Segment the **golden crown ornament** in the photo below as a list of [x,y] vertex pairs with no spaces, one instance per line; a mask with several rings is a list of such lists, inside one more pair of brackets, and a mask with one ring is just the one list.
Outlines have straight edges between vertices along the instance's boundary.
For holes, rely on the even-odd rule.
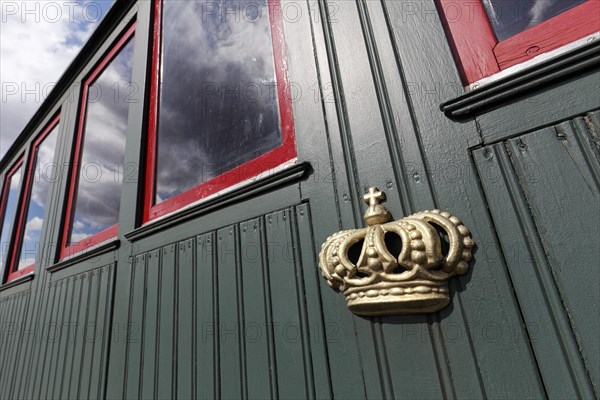
[[368,227],[363,229],[341,231],[329,237],[323,245],[319,257],[320,269],[329,286],[345,295],[348,307],[353,313],[363,316],[377,316],[436,312],[450,304],[447,280],[456,275],[462,275],[467,272],[474,245],[468,229],[455,217],[448,213],[437,210],[419,212],[402,219],[390,222],[391,216],[387,209],[379,203],[385,200],[385,194],[377,188],[370,188],[364,199],[369,206],[364,215],[364,219]]

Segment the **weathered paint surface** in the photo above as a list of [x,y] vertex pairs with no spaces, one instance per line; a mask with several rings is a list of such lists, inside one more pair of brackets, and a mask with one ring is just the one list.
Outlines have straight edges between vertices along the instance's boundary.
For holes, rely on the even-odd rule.
[[[284,22],[290,80],[302,91],[293,102],[299,159],[312,165],[312,174],[172,224],[150,235],[128,235],[137,228],[140,180],[124,182],[118,246],[52,271],[52,246],[45,247],[33,280],[0,291],[0,398],[485,398],[592,398],[600,393],[598,334],[598,200],[599,174],[598,71],[588,71],[534,92],[525,92],[466,121],[451,121],[439,109],[440,104],[464,93],[434,2],[418,2],[419,10],[407,10],[404,2],[358,0],[297,4],[303,17]],[[386,190],[388,207],[395,218],[438,206],[460,217],[472,232],[478,246],[468,274],[451,282],[452,304],[437,314],[366,319],[351,315],[342,297],[330,290],[318,274],[315,257],[323,240],[335,231],[361,226],[362,194],[371,185]],[[144,128],[143,87],[130,109],[126,163],[139,166]],[[58,179],[52,189],[41,241],[47,244],[59,242],[66,179]],[[150,11],[149,2],[140,2],[133,81],[146,82]],[[64,97],[51,107],[63,110],[57,161],[61,166],[71,154],[77,104]],[[95,56],[100,57],[117,33],[107,33]],[[85,68],[73,79],[76,83],[86,74]]]

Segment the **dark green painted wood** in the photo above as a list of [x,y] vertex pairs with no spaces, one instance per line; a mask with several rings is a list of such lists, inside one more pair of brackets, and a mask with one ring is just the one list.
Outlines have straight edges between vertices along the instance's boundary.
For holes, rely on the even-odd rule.
[[124,396],[126,398],[136,398],[140,397],[141,361],[143,344],[142,335],[142,331],[144,324],[145,311],[146,279],[146,256],[143,254],[134,258],[132,271],[130,309],[130,317],[128,329],[132,336],[128,337],[126,341],[127,345],[127,353],[126,357],[127,371]]
[[75,358],[75,344],[79,335],[79,326],[75,322],[77,319],[81,305],[82,281],[79,277],[72,278],[73,294],[73,302],[68,321],[70,322],[67,335],[69,346],[65,353],[65,365],[62,371],[63,375],[60,384],[60,392],[58,398],[67,398],[69,391],[70,384]]
[[240,238],[241,270],[243,286],[244,324],[244,337],[246,356],[246,365],[247,395],[249,399],[257,399],[272,398],[275,394],[276,366],[271,364],[274,350],[271,326],[269,294],[265,265],[267,261],[263,252],[263,228],[261,219],[254,219],[241,224]]
[[177,393],[176,397],[182,399],[189,398],[193,398],[194,389],[195,363],[195,358],[193,342],[196,336],[194,329],[195,322],[194,287],[195,284],[192,271],[194,264],[194,255],[196,248],[194,239],[190,239],[179,243],[179,249],[177,270],[178,280],[177,323],[177,331],[178,335],[177,344],[177,367],[176,371],[177,389]]
[[58,343],[60,342],[61,316],[66,303],[66,284],[61,281],[56,284],[53,295],[57,301],[53,309],[51,320],[48,326],[44,327],[43,332],[48,332],[41,337],[44,342],[45,340],[47,357],[42,369],[43,375],[39,398],[48,398],[48,391],[53,383],[53,377],[55,373],[54,365],[55,361],[58,357]]
[[[406,4],[398,1],[332,1],[296,4],[302,16],[297,20],[284,19],[288,72],[300,94],[293,102],[299,161],[311,163],[312,174],[247,196],[166,225],[149,234],[124,235],[138,229],[145,127],[145,90],[152,10],[151,2],[123,2],[113,9],[116,19],[103,24],[60,87],[73,91],[133,15],[120,19],[134,3],[138,20],[133,80],[141,86],[129,115],[126,161],[136,167],[140,177],[124,183],[117,245],[58,271],[46,271],[55,264],[55,249],[46,248],[32,280],[0,292],[0,322],[16,323],[25,335],[23,343],[16,335],[0,345],[0,367],[15,366],[8,379],[0,373],[0,397],[5,398],[427,398],[493,398],[594,397],[592,382],[598,385],[597,319],[585,319],[598,305],[579,295],[596,276],[590,265],[591,252],[563,246],[564,236],[594,238],[581,235],[581,221],[596,222],[584,214],[598,199],[598,113],[571,119],[597,107],[597,71],[580,72],[566,80],[528,92],[510,102],[460,122],[448,120],[439,110],[439,104],[464,93],[433,1]],[[451,283],[453,303],[437,315],[372,319],[354,317],[346,308],[344,298],[330,290],[318,274],[316,259],[320,244],[334,231],[362,226],[362,194],[368,186],[380,186],[388,195],[387,205],[397,219],[417,210],[440,207],[459,215],[472,230],[478,248],[470,273]],[[59,166],[70,160],[78,103],[59,93],[46,104],[2,165],[21,152],[51,115],[62,106],[60,137],[55,160]],[[52,186],[41,242],[59,242],[67,179],[62,178]],[[72,322],[56,341],[40,340],[44,327]],[[585,202],[577,208],[551,201],[557,195]],[[102,329],[101,339],[89,340],[91,324]],[[528,251],[514,255],[511,246],[525,243]],[[539,129],[566,119],[573,120],[548,130]],[[577,227],[576,231],[555,228],[559,225]],[[521,138],[529,150],[520,153]],[[572,271],[588,278],[583,283]]]
[[[581,380],[585,375],[585,369],[578,355],[579,351],[567,317],[565,313],[542,247],[527,205],[503,143],[492,147],[477,150],[474,155],[491,208],[491,212],[498,230],[503,251],[528,328],[529,336],[538,362],[541,366],[541,372],[548,395],[554,398],[563,398],[590,397],[591,389],[585,379]],[[565,349],[561,351],[553,351],[549,349]],[[539,312],[547,308],[549,312]]]
[[46,396],[48,398],[58,398],[60,394],[61,382],[61,377],[62,371],[64,371],[65,359],[67,352],[66,350],[68,343],[69,316],[73,305],[73,286],[70,279],[66,279],[63,283],[65,293],[61,305],[62,311],[58,320],[57,323],[59,331],[57,351],[54,364],[50,369],[52,376],[49,380]]
[[241,290],[238,274],[238,255],[237,230],[235,226],[230,226],[217,231],[218,289],[218,316],[219,334],[220,384],[219,393],[222,398],[231,399],[240,398],[246,395],[242,381],[246,378],[243,376],[242,355],[243,321],[240,317],[242,310],[239,310]]
[[597,68],[579,75],[575,75],[566,81],[549,85],[540,90],[524,94],[518,101],[514,101],[504,107],[498,108],[477,117],[477,121],[480,126],[485,142],[492,142],[533,130],[545,125],[550,125],[579,114],[583,114],[599,106],[598,94],[600,90],[600,73]]
[[[600,273],[594,260],[600,259],[600,238],[597,233],[600,222],[600,184],[600,175],[596,175],[592,169],[599,170],[599,160],[587,159],[595,164],[593,169],[588,167],[576,139],[577,134],[570,123],[563,123],[550,130],[542,130],[520,138],[508,140],[508,146],[516,173],[526,198],[563,303],[570,319],[591,378],[598,393],[600,382],[600,348],[597,341],[600,336],[600,320],[591,316],[597,315],[600,308],[600,295],[597,284],[600,280]],[[543,170],[538,167],[544,165]]]
[[290,213],[288,209],[266,216],[266,233],[267,253],[269,265],[269,277],[271,292],[271,301],[276,360],[277,366],[278,398],[307,398],[309,394],[307,392],[307,374],[302,346],[302,322],[299,315],[299,307],[305,306],[299,303],[299,295],[296,284],[295,275],[295,264],[290,227]]
[[322,299],[318,290],[321,277],[318,271],[313,265],[317,255],[312,244],[313,238],[311,213],[308,204],[301,204],[295,208],[296,227],[298,236],[298,242],[297,251],[301,252],[297,258],[302,267],[302,278],[304,282],[304,297],[308,316],[309,346],[311,350],[309,354],[312,361],[311,367],[314,381],[314,396],[319,399],[331,398],[332,394],[329,363],[327,359],[327,338],[325,334],[325,327],[328,322],[323,319],[322,310]]
[[176,283],[175,279],[176,255],[176,245],[172,244],[167,246],[163,247],[162,252],[160,275],[160,292],[159,297],[160,301],[158,334],[159,336],[157,370],[157,398],[170,398],[174,397],[174,387],[173,383],[174,365],[174,353],[175,303]]
[[210,233],[197,237],[197,256],[195,268],[196,272],[196,309],[198,310],[196,332],[196,390],[197,398],[204,399],[217,398],[219,383],[219,374],[216,372],[220,370],[218,354],[219,350],[219,334],[217,314],[217,307],[218,301],[216,293],[217,276],[216,271],[216,240],[214,234]]
[[110,342],[109,338],[110,328],[110,306],[109,297],[111,293],[113,269],[113,264],[98,270],[99,288],[97,316],[95,325],[96,329],[94,333],[93,364],[93,368],[90,372],[89,399],[98,399],[103,398],[102,390],[104,386],[105,380],[107,353],[108,346]]
[[156,250],[148,253],[148,257],[146,269],[146,290],[144,314],[144,324],[142,328],[142,343],[143,343],[140,378],[141,380],[140,386],[141,388],[140,397],[146,399],[155,398],[157,359],[157,333],[156,328],[158,321],[158,312],[160,284],[159,276],[160,266],[160,250]]
[[[502,256],[497,250],[496,240],[487,215],[485,200],[481,194],[467,149],[481,141],[476,126],[471,122],[459,124],[453,123],[441,113],[433,112],[450,92],[458,94],[463,91],[455,78],[456,72],[433,2],[422,2],[416,13],[407,15],[400,2],[388,1],[385,4],[397,51],[397,56],[401,61],[406,82],[416,85],[416,90],[408,91],[407,100],[413,105],[413,116],[418,122],[420,140],[432,187],[432,196],[436,207],[449,210],[464,220],[479,245],[478,254],[486,253],[488,257],[478,257],[468,275],[458,280],[454,287],[459,289],[453,295],[453,307],[464,307],[460,329],[465,335],[470,351],[452,359],[451,377],[477,370],[477,375],[463,376],[458,381],[470,380],[478,382],[486,397],[544,397],[544,391],[539,380],[537,369],[524,335],[518,331],[516,341],[503,333],[493,342],[485,335],[491,329],[502,332],[521,325],[519,312],[515,304],[510,281],[505,268],[493,267],[493,261],[501,260]],[[444,355],[443,349],[437,350],[438,367],[443,367]],[[466,389],[476,393],[476,389],[471,385]],[[504,384],[506,380],[511,382],[510,388]],[[465,349],[465,341],[458,344]]]

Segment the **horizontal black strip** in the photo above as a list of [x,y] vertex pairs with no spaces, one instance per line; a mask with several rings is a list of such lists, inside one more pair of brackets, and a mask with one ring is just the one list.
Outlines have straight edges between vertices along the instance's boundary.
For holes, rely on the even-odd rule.
[[205,214],[241,201],[274,189],[283,185],[298,181],[304,178],[312,169],[311,165],[307,162],[303,162],[284,169],[280,171],[226,193],[186,209],[150,223],[125,234],[125,238],[131,241],[135,241],[172,226],[198,217]]
[[600,41],[596,41],[531,67],[502,78],[495,82],[485,85],[457,98],[441,104],[440,108],[447,117],[454,119],[464,119],[478,113],[507,102],[515,97],[520,96],[546,85],[570,78],[577,74],[597,68],[600,64]]
[[61,261],[46,268],[47,271],[51,272],[55,272],[71,266],[117,249],[120,247],[120,240],[116,238],[109,241],[100,244],[95,247],[90,248],[83,251],[71,257]]
[[6,283],[2,285],[0,285],[0,292],[1,292],[19,285],[33,280],[34,278],[34,274],[29,274],[14,280],[8,283]]

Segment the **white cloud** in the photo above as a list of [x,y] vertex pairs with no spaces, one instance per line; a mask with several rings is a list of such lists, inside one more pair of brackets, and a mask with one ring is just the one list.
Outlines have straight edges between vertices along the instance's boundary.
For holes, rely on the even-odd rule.
[[43,222],[43,219],[38,217],[35,217],[29,221],[26,226],[26,229],[29,230],[33,231],[37,231],[41,230]]
[[34,218],[27,222],[25,231],[26,233],[25,240],[28,241],[33,239],[32,233],[41,231],[43,222],[43,219],[39,217],[34,217]]
[[74,58],[84,42],[95,28],[99,19],[96,15],[100,8],[104,14],[111,1],[105,0],[91,2],[79,1],[77,5],[72,1],[54,1],[50,0],[24,1],[0,0],[1,15],[0,26],[0,78],[2,96],[0,106],[0,158],[4,155],[31,117],[40,106],[54,84]]

